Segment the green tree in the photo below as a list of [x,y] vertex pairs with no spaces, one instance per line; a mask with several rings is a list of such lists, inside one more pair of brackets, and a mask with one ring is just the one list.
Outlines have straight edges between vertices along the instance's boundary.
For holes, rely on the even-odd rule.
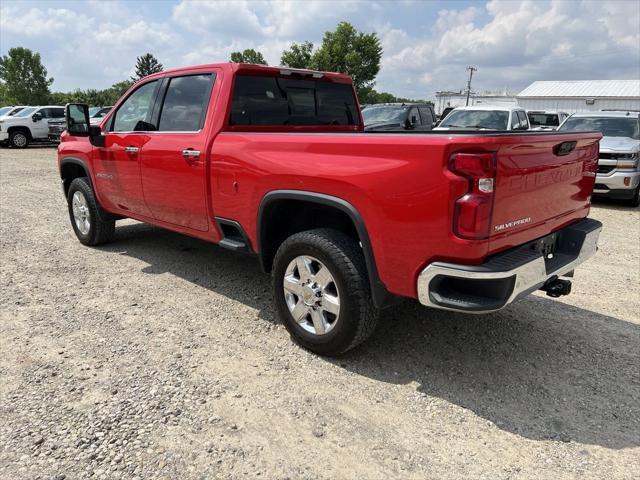
[[367,34],[357,31],[349,22],[340,22],[335,31],[325,32],[321,46],[313,55],[311,61],[311,67],[320,70],[346,73],[350,75],[358,92],[375,84],[375,78],[380,69],[380,63],[383,50],[379,39],[376,33]]
[[293,43],[289,49],[282,52],[280,63],[281,65],[293,68],[310,68],[313,48],[313,43],[306,41],[300,44]]
[[0,57],[0,92],[4,98],[2,102],[29,105],[46,104],[50,95],[49,88],[54,78],[47,78],[47,69],[42,65],[40,54],[29,49],[20,47],[9,48],[8,54]]
[[358,93],[359,102],[362,104],[394,103],[424,103],[433,104],[433,102],[428,101],[411,99],[402,97],[397,97],[389,92],[379,92],[370,87],[366,87]]
[[148,75],[155,73],[161,72],[163,70],[163,66],[151,53],[147,53],[139,57],[137,57],[137,61],[135,69],[135,76],[131,77],[131,80],[135,82],[136,81]]
[[242,63],[259,64],[268,65],[261,52],[257,51],[253,49],[246,49],[241,52],[237,51],[231,53],[230,60],[232,62],[238,63]]

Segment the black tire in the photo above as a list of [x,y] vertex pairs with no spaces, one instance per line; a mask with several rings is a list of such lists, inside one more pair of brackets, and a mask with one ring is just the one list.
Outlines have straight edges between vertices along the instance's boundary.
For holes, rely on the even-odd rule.
[[628,205],[632,207],[636,207],[640,206],[640,184],[635,190],[634,195],[633,197],[625,202]]
[[[331,229],[316,229],[302,232],[292,235],[281,244],[275,256],[272,273],[272,288],[277,312],[293,339],[302,346],[320,355],[335,356],[342,354],[365,341],[373,332],[377,323],[379,311],[373,304],[364,257],[361,249],[356,241],[339,231]],[[340,293],[340,311],[334,327],[325,334],[319,335],[306,331],[293,317],[286,302],[283,281],[288,265],[292,260],[301,255],[314,257],[324,264],[329,270]]]
[[[81,177],[73,180],[70,185],[67,197],[70,220],[75,233],[78,239],[82,244],[93,246],[109,242],[115,237],[115,221],[112,219],[107,220],[103,219],[106,215],[100,211],[100,207],[97,202],[89,181],[86,177]],[[86,206],[88,210],[89,224],[88,231],[82,232],[76,223],[73,208],[73,199],[77,191],[86,201]]]
[[28,147],[30,141],[30,137],[28,133],[22,130],[16,130],[11,133],[9,137],[9,143],[12,147],[17,148],[24,148]]

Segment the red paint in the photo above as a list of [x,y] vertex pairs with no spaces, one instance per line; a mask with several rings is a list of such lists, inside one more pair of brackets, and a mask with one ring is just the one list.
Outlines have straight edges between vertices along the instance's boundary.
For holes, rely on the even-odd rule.
[[[588,214],[597,161],[599,133],[557,134],[462,135],[449,132],[425,134],[400,134],[360,133],[362,120],[353,133],[345,133],[345,127],[322,126],[288,127],[227,127],[234,73],[238,71],[279,74],[279,68],[226,64],[218,64],[163,72],[147,78],[214,71],[217,75],[203,131],[196,133],[140,133],[121,135],[106,132],[106,148],[92,148],[87,139],[63,135],[58,154],[60,159],[70,156],[85,160],[99,200],[106,210],[214,242],[222,238],[212,217],[217,216],[237,220],[244,228],[254,249],[258,245],[256,228],[259,204],[266,193],[279,189],[311,191],[331,195],[348,201],[360,212],[369,234],[380,278],[390,292],[416,298],[416,276],[430,262],[438,260],[470,264],[481,264],[488,255],[548,234]],[[449,160],[455,152],[494,153],[496,163],[492,218],[489,239],[473,240],[460,238],[452,232],[455,202],[469,191],[469,180],[449,170]],[[566,141],[577,141],[576,149],[567,156],[555,156],[552,147]],[[180,154],[185,147],[202,151],[197,161],[189,162]],[[531,220],[499,231],[494,227],[525,218]],[[134,157],[123,152],[124,146],[135,144],[141,149]],[[326,74],[332,81],[351,82],[346,75]],[[117,105],[101,124],[106,126]]]

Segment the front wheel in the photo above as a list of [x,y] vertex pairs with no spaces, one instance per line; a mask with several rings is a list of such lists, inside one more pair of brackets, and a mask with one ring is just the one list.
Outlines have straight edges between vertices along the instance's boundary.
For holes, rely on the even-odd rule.
[[86,177],[80,177],[73,180],[70,185],[67,196],[69,213],[72,226],[79,241],[83,244],[93,246],[108,242],[113,239],[115,232],[115,220],[103,220],[100,215],[98,204],[89,181]]
[[637,186],[635,190],[632,198],[626,201],[627,205],[634,207],[636,207],[640,206],[640,185]]
[[366,340],[375,329],[379,312],[373,304],[363,254],[357,242],[341,232],[333,229],[316,229],[295,234],[284,241],[275,256],[272,277],[274,300],[279,315],[293,339],[306,348],[321,355],[333,356],[342,354]]
[[26,148],[29,144],[29,137],[27,133],[23,131],[19,130],[11,133],[9,139],[9,143],[15,148]]

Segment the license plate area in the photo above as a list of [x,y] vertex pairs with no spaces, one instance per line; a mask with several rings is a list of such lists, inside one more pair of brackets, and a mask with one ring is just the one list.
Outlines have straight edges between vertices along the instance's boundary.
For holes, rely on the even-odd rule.
[[558,237],[557,233],[553,233],[537,240],[533,243],[531,248],[535,251],[541,254],[545,260],[549,260],[553,258],[558,248]]

